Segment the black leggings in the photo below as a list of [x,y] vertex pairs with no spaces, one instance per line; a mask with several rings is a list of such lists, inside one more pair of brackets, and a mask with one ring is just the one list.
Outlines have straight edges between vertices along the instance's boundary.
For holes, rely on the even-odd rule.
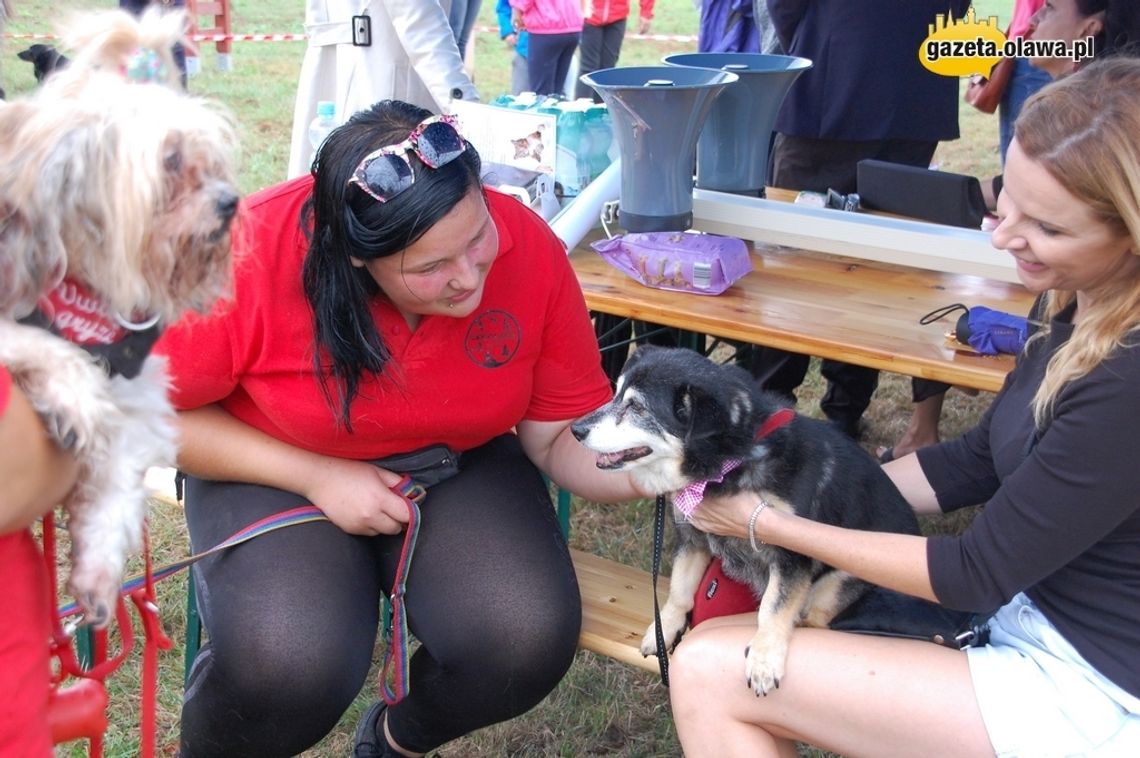
[[[422,645],[412,657],[410,695],[387,713],[392,738],[406,749],[423,753],[476,729],[517,716],[533,707],[555,687],[572,663],[581,622],[581,604],[572,563],[541,475],[525,456],[516,438],[508,434],[463,455],[460,474],[431,488],[422,507],[421,527],[408,579],[406,604],[410,630]],[[364,684],[373,655],[381,595],[389,593],[403,535],[368,538],[346,534],[328,521],[287,527],[202,561],[193,569],[202,615],[210,639],[194,661],[182,711],[182,755],[295,755],[317,742],[332,729]],[[300,496],[256,485],[211,482],[189,478],[186,490],[186,514],[194,550],[209,548],[256,519],[306,503]]]

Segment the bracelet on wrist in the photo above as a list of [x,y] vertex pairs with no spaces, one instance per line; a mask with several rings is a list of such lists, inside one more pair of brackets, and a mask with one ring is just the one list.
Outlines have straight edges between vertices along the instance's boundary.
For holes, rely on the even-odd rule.
[[748,531],[750,544],[754,552],[759,552],[761,547],[766,544],[761,540],[757,540],[755,529],[756,522],[761,512],[768,507],[768,503],[761,497],[758,504],[753,511],[748,522]]

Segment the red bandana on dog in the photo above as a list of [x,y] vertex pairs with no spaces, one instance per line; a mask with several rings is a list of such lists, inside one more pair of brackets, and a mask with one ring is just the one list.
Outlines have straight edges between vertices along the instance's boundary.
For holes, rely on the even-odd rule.
[[[674,507],[683,514],[686,520],[691,520],[693,514],[702,501],[708,484],[722,482],[725,476],[742,464],[742,460],[730,458],[723,462],[718,476],[703,480],[693,482],[674,494],[673,501]],[[754,439],[758,441],[764,438],[777,429],[787,424],[794,418],[795,412],[789,408],[781,408],[766,419],[757,432]]]
[[124,337],[127,330],[117,322],[107,310],[102,300],[82,284],[72,279],[65,279],[41,298],[37,305],[46,322],[44,326],[65,339],[80,346],[113,344]]
[[141,324],[133,324],[110,312],[103,300],[83,284],[73,279],[67,278],[39,299],[36,311],[20,322],[43,328],[82,348],[102,362],[110,374],[132,378],[139,373],[143,362],[160,333],[157,318]]

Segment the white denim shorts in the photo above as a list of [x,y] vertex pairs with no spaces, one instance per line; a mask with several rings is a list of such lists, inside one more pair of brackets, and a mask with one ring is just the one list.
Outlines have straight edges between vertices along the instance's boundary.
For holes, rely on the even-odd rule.
[[1095,756],[1099,758],[1140,758],[1140,700],[1116,685],[1093,668],[1053,626],[1029,598],[1020,592],[991,619],[988,645],[967,649],[975,692],[992,745],[998,758],[1057,758],[1071,756]]

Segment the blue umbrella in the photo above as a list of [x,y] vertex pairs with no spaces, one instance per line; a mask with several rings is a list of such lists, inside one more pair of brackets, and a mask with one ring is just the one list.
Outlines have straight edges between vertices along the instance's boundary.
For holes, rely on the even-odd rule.
[[1026,317],[992,309],[984,306],[967,307],[959,302],[933,311],[920,319],[920,323],[925,325],[945,317],[959,310],[963,311],[955,326],[955,337],[958,341],[969,345],[982,355],[995,355],[1001,353],[1017,354],[1023,349],[1029,333],[1029,323]]

